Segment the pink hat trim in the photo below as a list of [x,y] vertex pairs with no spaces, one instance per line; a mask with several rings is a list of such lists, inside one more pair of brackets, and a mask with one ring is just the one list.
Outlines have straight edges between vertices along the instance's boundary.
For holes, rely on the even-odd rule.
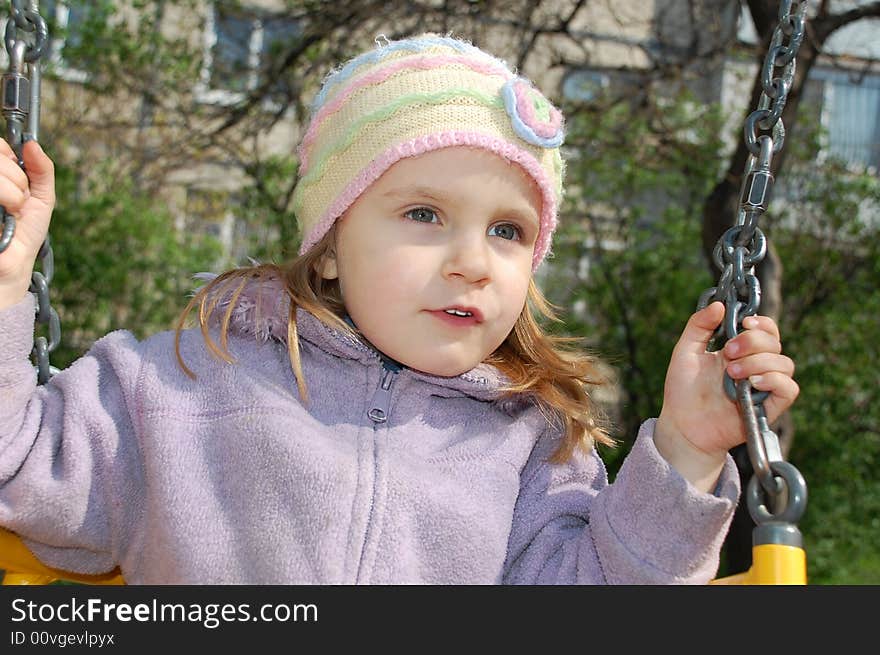
[[464,146],[476,147],[489,151],[517,164],[533,178],[541,191],[543,203],[539,231],[533,255],[532,270],[536,270],[549,251],[552,235],[557,225],[556,208],[556,199],[553,187],[540,163],[528,152],[502,139],[475,132],[459,131],[445,131],[440,133],[423,136],[392,147],[375,159],[353,179],[305,237],[299,251],[301,255],[312,248],[329,230],[333,224],[360,196],[364,191],[395,163],[402,159],[449,147]]
[[401,70],[408,69],[417,69],[428,70],[449,65],[462,65],[482,74],[502,76],[506,81],[514,76],[498,62],[484,61],[474,61],[472,56],[428,55],[427,56],[411,57],[394,62],[359,79],[348,87],[329,103],[322,106],[312,119],[305,135],[298,149],[301,176],[307,172],[309,164],[308,152],[317,135],[321,122],[341,107],[351,95],[361,88],[382,82]]

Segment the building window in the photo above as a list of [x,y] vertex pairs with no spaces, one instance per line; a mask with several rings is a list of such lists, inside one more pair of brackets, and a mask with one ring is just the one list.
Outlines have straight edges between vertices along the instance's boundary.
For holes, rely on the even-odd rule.
[[46,20],[49,28],[50,46],[46,60],[54,66],[59,74],[66,78],[84,78],[85,62],[82,50],[86,44],[85,39],[90,22],[103,18],[98,13],[103,10],[86,0],[43,0],[40,5],[40,13]]
[[[853,166],[880,167],[880,76],[859,71],[825,68],[818,65],[810,71],[810,77],[804,89],[802,108],[815,110],[815,117],[820,121],[827,137],[819,156],[834,156]],[[873,21],[860,21],[846,26],[834,33],[824,47],[825,54],[847,58],[852,61],[875,62],[880,54],[878,47],[877,26]],[[741,41],[750,45],[758,44],[757,33],[749,13],[743,4],[739,35]]]
[[[281,51],[302,33],[297,20],[282,14],[275,14],[252,8],[242,7],[240,3],[216,2],[209,13],[206,30],[206,47],[205,66],[202,72],[202,100],[227,104],[238,102],[249,92],[266,83],[271,75],[271,65]],[[279,101],[284,97],[284,80],[277,79],[270,82],[269,99]]]
[[826,133],[825,153],[853,165],[880,168],[880,75],[861,75],[838,70],[813,70],[811,77],[819,89],[821,106],[821,121]]
[[563,79],[562,90],[563,97],[567,99],[582,102],[595,102],[608,92],[611,78],[609,73],[592,70],[582,69],[570,71]]
[[187,234],[190,239],[203,240],[208,239],[216,241],[220,247],[222,258],[228,257],[234,245],[236,218],[234,214],[230,209],[233,205],[233,199],[228,191],[204,188],[197,188],[191,187],[186,189],[185,203],[183,215],[178,217],[177,227],[183,233]]
[[645,87],[645,79],[643,74],[638,71],[623,69],[601,69],[579,68],[570,70],[563,78],[561,91],[564,98],[572,101],[589,104],[604,103],[624,98],[628,98],[635,101],[643,95]]

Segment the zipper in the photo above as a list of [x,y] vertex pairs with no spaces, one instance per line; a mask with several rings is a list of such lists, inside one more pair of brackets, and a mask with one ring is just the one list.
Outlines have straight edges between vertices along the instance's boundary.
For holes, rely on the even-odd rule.
[[[390,410],[391,390],[395,375],[405,367],[386,356],[376,349],[367,347],[359,342],[354,342],[357,346],[378,356],[382,364],[383,373],[379,385],[373,394],[367,416],[373,423],[374,430],[378,429],[379,426],[387,422]],[[343,319],[349,326],[357,331],[357,327],[352,318],[346,313]]]
[[387,422],[390,411],[390,406],[392,387],[395,377],[402,367],[384,358],[382,360],[383,373],[380,382],[371,399],[370,408],[367,413],[368,418],[374,423],[374,428],[378,428],[378,426]]
[[[381,356],[382,366],[382,375],[378,386],[374,392],[367,415],[373,424],[374,434],[381,425],[387,422],[390,411],[390,406],[393,383],[397,374],[403,367],[392,360]],[[373,513],[375,498],[377,492],[378,458],[376,435],[371,440],[372,444],[373,466],[373,477],[372,488],[367,517],[367,521],[361,545],[361,549],[355,576],[355,584],[362,583],[364,561],[367,546],[372,532]]]

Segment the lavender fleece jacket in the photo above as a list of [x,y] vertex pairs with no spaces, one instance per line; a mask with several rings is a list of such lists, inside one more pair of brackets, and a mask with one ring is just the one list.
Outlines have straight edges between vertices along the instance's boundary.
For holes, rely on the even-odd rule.
[[[176,363],[172,333],[161,333],[141,342],[124,330],[100,338],[86,355],[39,388],[28,355],[32,347],[34,310],[32,295],[0,313],[0,525],[17,532],[42,562],[75,572],[98,573],[119,566],[129,584],[440,584],[705,583],[716,574],[720,549],[739,495],[738,476],[730,457],[714,494],[701,494],[664,461],[652,444],[653,419],[646,422],[613,485],[597,453],[580,454],[564,466],[547,463],[559,436],[527,398],[499,400],[497,369],[482,365],[456,378],[437,378],[409,370],[387,373],[376,351],[301,311],[297,317],[309,404],[300,400],[286,349],[286,308],[276,292],[260,312],[251,290],[233,319],[229,344],[237,364],[224,363],[209,354],[197,329],[183,333],[182,354],[199,379],[191,381]],[[367,418],[374,406],[389,411],[385,424]],[[384,375],[392,382],[389,390],[377,392]]]

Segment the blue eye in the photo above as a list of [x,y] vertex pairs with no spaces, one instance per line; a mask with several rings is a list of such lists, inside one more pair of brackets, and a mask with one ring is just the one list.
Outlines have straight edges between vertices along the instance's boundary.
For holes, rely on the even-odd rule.
[[420,207],[406,211],[405,216],[417,222],[430,223],[434,223],[439,221],[439,218],[434,210],[426,207]]
[[520,240],[522,237],[520,229],[515,225],[508,223],[500,223],[489,228],[489,236],[498,236],[503,239],[510,240]]

